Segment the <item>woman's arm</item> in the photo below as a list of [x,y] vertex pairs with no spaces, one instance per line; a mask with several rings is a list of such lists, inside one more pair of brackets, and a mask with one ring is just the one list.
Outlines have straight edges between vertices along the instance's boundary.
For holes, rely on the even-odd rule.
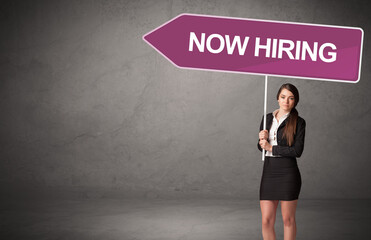
[[[263,130],[263,127],[264,115],[263,115],[260,126],[260,131]],[[260,139],[258,137],[258,141],[257,146],[260,151],[262,151],[262,149],[259,143]]]
[[298,117],[298,122],[297,131],[294,144],[290,147],[291,146],[283,146],[275,145],[272,147],[272,151],[273,155],[277,155],[289,157],[300,157],[302,154],[304,147],[305,131],[306,123],[304,119],[300,119],[302,120],[300,122]]

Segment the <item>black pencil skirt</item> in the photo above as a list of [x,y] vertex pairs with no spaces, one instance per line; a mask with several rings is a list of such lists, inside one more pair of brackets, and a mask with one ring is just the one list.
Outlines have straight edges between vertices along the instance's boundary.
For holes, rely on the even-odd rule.
[[300,192],[302,182],[301,179],[301,175],[298,167],[296,158],[284,157],[265,157],[263,171],[261,179],[260,188],[260,200],[283,200],[287,201],[294,200],[298,199]]

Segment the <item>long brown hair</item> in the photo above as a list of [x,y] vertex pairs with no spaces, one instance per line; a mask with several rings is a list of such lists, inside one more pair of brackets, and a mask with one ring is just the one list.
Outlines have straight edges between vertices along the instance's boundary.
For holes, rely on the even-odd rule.
[[294,106],[291,110],[284,129],[283,138],[285,137],[289,146],[293,146],[292,145],[294,141],[294,135],[296,132],[296,128],[298,116],[298,112],[296,109],[296,105],[298,104],[299,100],[299,93],[297,88],[293,85],[289,83],[286,83],[282,85],[278,91],[277,96],[277,100],[279,99],[279,95],[284,88],[293,93],[294,97]]

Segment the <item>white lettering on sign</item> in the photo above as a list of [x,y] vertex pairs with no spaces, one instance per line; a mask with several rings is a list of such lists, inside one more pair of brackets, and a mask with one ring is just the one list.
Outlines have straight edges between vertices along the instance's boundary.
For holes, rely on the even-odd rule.
[[[317,60],[317,55],[318,43],[316,42],[314,42],[313,49],[312,51],[309,45],[306,41],[303,41],[302,47],[301,58],[303,60],[305,60],[307,52],[313,62]],[[298,45],[297,43],[297,48],[299,52],[300,50],[300,40]]]
[[[294,41],[287,39],[276,39],[266,38],[265,43],[261,43],[260,37],[256,37],[255,42],[254,56],[258,58],[261,51],[265,51],[265,58],[277,58],[282,59],[284,55],[293,60],[305,60],[308,55],[312,61],[317,61],[317,58],[324,62],[329,63],[336,61],[337,53],[333,51],[328,51],[327,53],[328,57],[325,57],[324,52],[325,48],[330,48],[333,50],[337,49],[333,43],[323,43],[318,49],[318,42],[313,42],[312,46],[306,41]],[[224,36],[215,33],[208,36],[206,39],[206,33],[201,33],[201,40],[196,36],[195,32],[190,32],[189,45],[188,51],[193,52],[193,47],[195,44],[199,52],[205,52],[205,42],[206,44],[206,48],[208,52],[215,54],[221,53],[226,47],[227,51],[227,54],[232,55],[237,45],[238,53],[240,56],[245,55],[249,40],[248,36],[244,37],[243,43],[240,36],[234,36],[232,42],[229,35]],[[219,42],[219,47],[214,49],[211,45],[213,39]]]
[[[244,55],[246,50],[249,39],[249,37],[245,37],[244,41],[242,44],[241,41],[240,36],[234,36],[232,43],[231,43],[229,35],[225,35],[225,41],[222,35],[218,34],[211,34],[211,35],[207,37],[206,43],[206,47],[209,52],[215,54],[219,53],[223,51],[226,44],[227,50],[228,55],[232,55],[235,49],[236,45],[237,45],[239,55]],[[197,47],[200,52],[204,52],[205,46],[205,33],[201,33],[201,41],[199,41],[199,40],[194,32],[190,32],[189,49],[189,51],[193,51],[193,46],[195,43]],[[211,41],[216,38],[219,40],[219,46],[217,49],[213,49],[211,45]]]
[[[223,50],[225,45],[224,40],[224,39],[221,35],[217,34],[211,34],[207,39],[206,44],[207,48],[209,51],[210,52],[215,54],[219,53]],[[220,44],[218,49],[213,49],[211,46],[211,40],[214,38],[218,38],[220,43]]]
[[334,62],[336,59],[336,52],[328,52],[328,55],[332,57],[329,59],[324,58],[323,53],[324,48],[329,47],[333,50],[336,50],[336,46],[334,44],[330,43],[325,43],[322,45],[321,46],[319,50],[319,55],[321,59],[325,62]]
[[254,56],[256,57],[259,56],[259,50],[262,49],[264,50],[265,48],[266,53],[266,57],[269,58],[270,54],[271,40],[269,37],[267,40],[267,44],[265,45],[260,45],[260,39],[258,36],[256,39],[255,52]]
[[241,41],[240,36],[235,36],[233,39],[232,45],[230,44],[230,40],[229,35],[226,35],[227,51],[229,55],[233,54],[235,47],[236,43],[238,45],[238,49],[239,55],[244,55],[245,51],[246,50],[249,39],[249,37],[245,37],[245,39],[243,43],[243,46],[241,46]]
[[190,35],[189,47],[189,51],[193,51],[193,43],[196,43],[197,46],[199,51],[202,52],[204,52],[205,40],[205,33],[202,33],[201,36],[201,43],[198,39],[195,33],[193,32],[191,32]]
[[[317,61],[317,52],[319,57],[322,61],[327,63],[336,61],[336,52],[328,52],[329,58],[324,57],[324,49],[329,46],[332,50],[336,50],[336,46],[331,43],[326,43],[322,44],[318,51],[318,42],[314,42],[312,48],[307,41],[296,41],[296,44],[294,41],[285,39],[273,39],[273,41],[269,38],[267,38],[266,43],[260,43],[260,38],[256,37],[255,45],[255,49],[254,56],[259,57],[260,50],[265,51],[265,57],[270,58],[278,58],[282,59],[284,52],[290,59],[301,60],[305,60],[307,53],[312,61]],[[294,58],[293,52],[296,54]]]

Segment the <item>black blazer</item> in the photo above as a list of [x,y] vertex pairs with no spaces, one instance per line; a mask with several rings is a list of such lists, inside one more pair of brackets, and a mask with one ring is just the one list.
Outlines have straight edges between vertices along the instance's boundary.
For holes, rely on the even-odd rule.
[[[288,146],[287,139],[283,137],[284,126],[285,126],[289,117],[284,120],[279,127],[277,133],[277,145],[272,146],[272,151],[273,155],[279,155],[283,157],[292,157],[296,158],[301,156],[304,148],[305,131],[306,123],[304,119],[298,116],[296,130],[296,134],[294,134],[294,142],[292,146]],[[272,125],[273,119],[273,113],[268,113],[266,116],[266,129],[269,131]],[[263,115],[260,126],[260,131],[263,130],[263,125],[264,117]],[[263,151],[258,141],[257,147],[261,151]]]

